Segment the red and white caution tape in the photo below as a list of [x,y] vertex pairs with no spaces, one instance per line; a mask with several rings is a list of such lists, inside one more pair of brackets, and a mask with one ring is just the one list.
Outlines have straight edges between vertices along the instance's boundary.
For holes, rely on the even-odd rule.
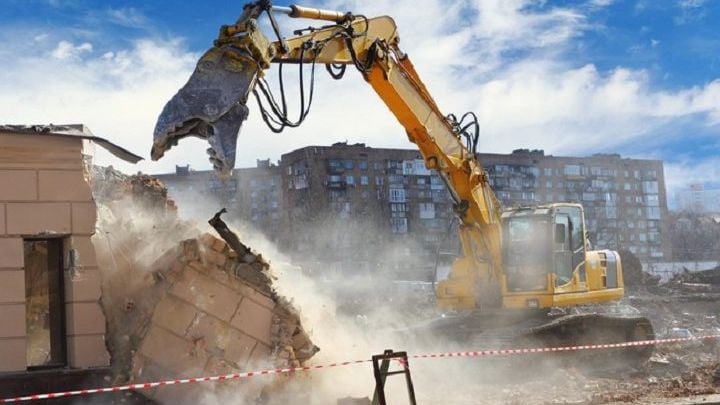
[[2,399],[0,403],[13,403],[36,400],[51,399],[82,395],[137,390],[166,386],[204,382],[209,382],[230,380],[246,378],[261,375],[292,373],[300,371],[308,371],[323,368],[327,368],[345,366],[368,362],[372,360],[356,360],[329,364],[298,367],[268,369],[264,370],[222,375],[169,380],[132,384],[101,388],[84,389],[80,390],[31,395],[19,397]]
[[656,345],[672,343],[678,343],[701,340],[715,339],[720,338],[720,334],[709,335],[693,337],[660,339],[604,344],[596,344],[560,347],[512,349],[501,349],[461,352],[451,352],[428,354],[413,355],[408,357],[414,359],[438,358],[453,357],[467,357],[490,356],[510,355],[540,353],[577,351],[582,350],[593,350]]
[[[100,388],[85,389],[70,391],[40,394],[1,399],[0,403],[15,403],[27,401],[60,398],[74,396],[146,389],[164,386],[205,382],[210,382],[241,379],[261,375],[282,374],[353,365],[373,361],[368,359],[310,366],[271,369],[222,375],[170,380],[132,384]],[[408,358],[417,359],[463,357],[494,356],[572,351],[606,349],[676,343],[720,338],[720,334],[702,336],[649,340],[615,343],[543,348],[503,349],[459,352],[451,352],[413,355]]]

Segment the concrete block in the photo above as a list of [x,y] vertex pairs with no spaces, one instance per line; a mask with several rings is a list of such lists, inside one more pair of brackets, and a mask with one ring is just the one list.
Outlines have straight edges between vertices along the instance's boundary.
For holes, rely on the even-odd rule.
[[204,339],[205,349],[214,356],[219,356],[231,361],[241,367],[247,362],[251,353],[257,342],[255,339],[232,328],[230,324],[208,315],[200,313],[192,324],[188,331],[187,336],[192,340]]
[[151,326],[140,348],[140,353],[161,367],[166,369],[172,371],[174,375],[196,375],[204,369],[207,357],[203,350],[197,351],[192,343],[168,331],[156,326]]
[[258,343],[252,353],[247,367],[248,369],[252,369],[267,368],[274,367],[273,360],[271,357],[272,352],[271,347],[261,343]]
[[216,251],[217,252],[224,253],[226,249],[227,245],[225,241],[221,239],[216,238],[213,242],[212,246],[212,250]]
[[5,205],[4,203],[0,203],[0,237],[6,234],[5,217]]
[[5,201],[33,201],[38,199],[37,186],[37,172],[33,170],[0,170],[0,189],[2,193],[0,196],[0,200]]
[[71,209],[72,215],[72,230],[73,234],[85,234],[89,235],[95,233],[96,217],[96,207],[94,202],[74,202]]
[[274,310],[276,304],[274,300],[270,297],[241,281],[239,289],[241,293],[245,298],[249,298],[255,302],[271,310]]
[[7,303],[22,303],[24,306],[25,300],[25,272],[22,270],[5,270],[0,272],[0,304]]
[[69,336],[67,340],[67,344],[68,366],[75,368],[82,368],[108,366],[110,363],[110,357],[106,348],[104,335],[84,335],[80,336]]
[[76,265],[79,269],[88,268],[94,268],[98,266],[97,257],[91,236],[73,236],[69,239],[69,243],[65,242],[65,249],[67,250],[71,248],[76,249],[78,255]]
[[221,358],[215,357],[211,357],[208,362],[204,371],[203,375],[213,376],[218,375],[225,375],[241,371],[229,362]]
[[70,208],[70,203],[7,203],[6,208],[7,234],[16,235],[32,235],[46,232],[65,233],[71,233]]
[[0,338],[17,337],[26,337],[26,316],[25,303],[20,304],[10,304],[0,305],[0,331]]
[[92,196],[90,188],[85,179],[82,171],[39,170],[38,174],[39,196],[40,201],[88,201],[92,200]]
[[88,301],[97,302],[101,296],[101,282],[100,271],[95,268],[78,268],[74,274],[65,271],[65,302],[71,302]]
[[175,283],[169,292],[184,300],[191,303],[206,312],[228,322],[234,314],[241,297],[237,292],[219,283],[215,280],[207,276],[201,274],[189,267],[186,267],[182,278]]
[[247,335],[232,330],[225,353],[225,358],[230,361],[236,364],[241,368],[245,368],[255,347],[260,344],[253,338]]
[[104,334],[106,329],[106,320],[101,308],[100,304],[96,302],[90,303],[70,303],[66,304],[66,332],[68,336],[90,334]]
[[20,269],[24,267],[24,251],[23,240],[20,238],[0,238],[0,268],[13,268]]
[[235,316],[232,318],[231,323],[234,327],[266,344],[270,345],[270,332],[272,321],[272,311],[269,309],[249,299],[243,299]]
[[184,336],[188,328],[195,318],[197,313],[196,308],[181,300],[176,298],[171,295],[167,295],[164,299],[158,303],[154,311],[152,322],[155,324],[167,329],[180,336]]
[[52,136],[44,136],[40,139],[33,135],[7,134],[0,135],[0,156],[0,169],[26,169],[35,170],[42,168],[56,169],[61,168],[74,168],[79,171],[83,168],[80,154],[81,140],[76,138],[64,138]]
[[26,339],[24,338],[0,339],[0,360],[0,372],[4,372],[25,371],[27,367],[26,352]]

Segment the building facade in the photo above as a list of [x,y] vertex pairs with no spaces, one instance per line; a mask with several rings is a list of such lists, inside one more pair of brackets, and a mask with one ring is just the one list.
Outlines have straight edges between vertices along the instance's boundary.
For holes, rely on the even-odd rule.
[[52,379],[58,373],[68,373],[68,369],[91,370],[109,365],[110,360],[105,343],[106,319],[99,301],[101,297],[101,279],[95,251],[91,238],[95,232],[96,207],[87,178],[95,143],[102,145],[114,154],[134,163],[141,158],[94,135],[83,125],[51,126],[0,126],[0,320],[0,387],[9,393],[14,382],[37,371],[44,373],[44,379]]
[[496,154],[479,154],[480,160],[490,175],[492,187],[505,206],[566,202],[582,203],[585,211],[586,224],[592,244],[600,248],[625,249],[634,253],[642,260],[666,260],[672,256],[669,240],[668,209],[662,161],[624,158],[617,154],[598,154],[587,157],[559,157],[546,155],[540,150],[526,150],[520,149],[508,155]]
[[704,184],[700,183],[695,183],[686,188],[678,191],[675,196],[678,210],[683,211],[697,213],[720,213],[720,189],[706,188]]
[[[212,171],[193,171],[187,166],[176,166],[176,173],[155,175],[165,184],[173,198],[184,202],[178,207],[182,215],[184,210],[192,210],[192,215],[209,218],[221,207],[225,207],[235,215],[249,222],[256,228],[263,231],[275,241],[279,233],[274,232],[283,225],[283,218],[281,186],[282,181],[280,167],[271,163],[270,160],[257,160],[256,167],[235,169],[229,178],[220,178]],[[209,199],[214,205],[205,204]]]
[[[232,174],[236,182],[216,194],[237,205],[248,208],[242,216],[262,229],[298,262],[309,262],[310,267],[330,268],[336,274],[390,268],[401,276],[424,277],[435,269],[439,252],[457,252],[456,224],[448,191],[437,173],[427,170],[417,150],[371,148],[361,144],[336,143],[331,146],[308,146],[282,155],[278,167],[269,164],[251,169],[239,169]],[[540,150],[517,150],[510,154],[479,154],[479,158],[489,175],[492,187],[505,207],[563,202],[581,203],[585,208],[587,230],[592,244],[599,248],[628,249],[645,261],[667,260],[671,255],[668,233],[666,196],[662,161],[630,159],[614,154],[595,155],[588,157],[559,157],[546,155]],[[216,193],[213,184],[220,184],[211,172],[191,172],[161,177],[173,193],[177,182],[202,184],[187,190]]]

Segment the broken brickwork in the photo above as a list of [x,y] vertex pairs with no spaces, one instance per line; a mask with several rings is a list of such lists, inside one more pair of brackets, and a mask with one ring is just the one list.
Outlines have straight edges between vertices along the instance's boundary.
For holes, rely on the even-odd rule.
[[[231,250],[223,240],[198,230],[197,225],[178,219],[161,183],[146,176],[124,176],[112,170],[96,169],[99,181],[93,184],[100,206],[97,236],[94,240],[103,273],[103,304],[108,320],[108,345],[117,382],[131,381],[138,382],[162,379],[233,373],[257,368],[298,366],[318,351],[300,324],[299,315],[289,302],[274,292],[269,265],[261,255],[241,243],[239,251]],[[232,390],[234,395],[254,400],[272,379],[259,384],[237,381],[214,385],[208,384],[156,389],[148,395],[164,403],[191,403],[215,389]]]

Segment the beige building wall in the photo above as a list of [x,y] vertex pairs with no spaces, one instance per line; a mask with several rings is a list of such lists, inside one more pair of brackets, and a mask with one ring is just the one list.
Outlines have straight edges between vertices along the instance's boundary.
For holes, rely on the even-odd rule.
[[96,209],[86,177],[84,158],[89,144],[83,140],[44,134],[22,134],[0,132],[0,321],[0,372],[24,371],[27,367],[26,344],[25,282],[23,238],[63,238],[64,260],[65,317],[67,365],[73,369],[109,365],[109,358],[105,345],[105,318],[100,305],[100,277],[94,249],[90,239],[95,230]]

